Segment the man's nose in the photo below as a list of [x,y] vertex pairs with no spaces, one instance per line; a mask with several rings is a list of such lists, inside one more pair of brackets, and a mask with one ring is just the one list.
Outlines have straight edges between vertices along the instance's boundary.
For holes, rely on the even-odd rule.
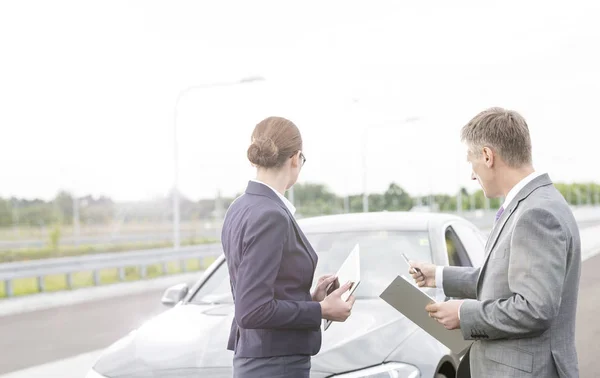
[[473,180],[477,180],[477,178],[475,174],[474,173],[473,171],[471,174],[471,179]]

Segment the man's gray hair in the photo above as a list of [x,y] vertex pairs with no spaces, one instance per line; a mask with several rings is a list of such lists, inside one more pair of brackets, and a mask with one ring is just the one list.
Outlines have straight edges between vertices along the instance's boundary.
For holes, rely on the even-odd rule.
[[516,111],[504,109],[499,107],[492,107],[479,113],[464,126],[461,131],[461,141],[466,142],[470,149],[470,153],[480,154],[483,147],[489,147],[509,166],[515,168],[519,168],[532,162],[532,153],[531,140],[528,127],[524,118]]

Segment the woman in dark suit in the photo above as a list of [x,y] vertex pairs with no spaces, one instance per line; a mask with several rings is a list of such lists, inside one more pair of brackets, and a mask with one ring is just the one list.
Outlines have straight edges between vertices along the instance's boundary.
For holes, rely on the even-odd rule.
[[336,277],[329,275],[320,278],[314,292],[310,293],[318,257],[294,219],[295,208],[284,196],[285,191],[295,184],[305,160],[302,150],[302,139],[298,128],[289,120],[279,117],[269,117],[255,126],[247,153],[248,159],[257,169],[256,179],[249,182],[246,191],[230,205],[225,218],[222,233],[222,243],[230,275],[235,311],[228,346],[234,353],[233,368],[235,377],[246,378],[281,377],[300,378],[309,377],[312,356],[319,352],[321,345],[321,320],[345,321],[350,314],[354,301],[352,295],[346,303],[339,296],[351,286],[347,283],[327,295],[328,286],[335,283]]

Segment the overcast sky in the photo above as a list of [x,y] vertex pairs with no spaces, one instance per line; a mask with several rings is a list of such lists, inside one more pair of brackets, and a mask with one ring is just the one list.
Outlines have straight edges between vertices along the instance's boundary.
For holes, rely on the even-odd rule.
[[[60,188],[80,194],[104,194],[120,200],[149,198],[166,194],[173,185],[173,136],[175,100],[182,89],[195,85],[232,82],[248,76],[262,75],[267,81],[241,85],[187,90],[179,102],[178,133],[181,191],[190,198],[212,197],[220,188],[225,195],[240,192],[254,173],[245,156],[253,126],[269,115],[287,116],[299,126],[304,139],[307,160],[299,182],[322,182],[340,194],[362,192],[362,147],[367,153],[368,191],[381,191],[393,180],[413,194],[456,190],[459,184],[475,190],[477,184],[469,181],[469,170],[459,138],[460,128],[474,115],[488,106],[503,106],[520,111],[528,120],[533,140],[535,168],[549,172],[555,181],[600,180],[597,152],[599,122],[596,109],[600,87],[600,6],[597,1],[535,2],[428,1],[405,5],[398,1],[112,1],[93,2],[79,1],[1,1],[0,6],[0,169],[0,196],[52,198]],[[419,117],[416,122],[402,123],[407,117]]]

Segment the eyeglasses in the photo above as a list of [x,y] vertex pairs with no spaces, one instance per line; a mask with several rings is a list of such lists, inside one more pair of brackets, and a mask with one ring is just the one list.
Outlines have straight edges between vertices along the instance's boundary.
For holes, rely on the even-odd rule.
[[[301,151],[299,156],[301,160],[301,166],[305,165],[306,159],[302,152]],[[297,150],[295,154],[294,152],[294,154],[290,156],[290,158],[294,157],[294,155],[298,152]]]

